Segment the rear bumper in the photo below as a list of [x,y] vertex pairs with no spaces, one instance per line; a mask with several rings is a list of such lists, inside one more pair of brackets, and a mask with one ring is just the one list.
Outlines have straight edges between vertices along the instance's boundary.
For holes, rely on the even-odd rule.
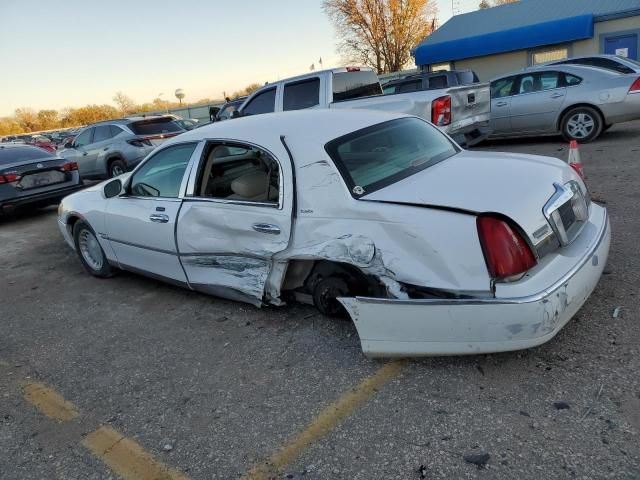
[[632,93],[627,95],[624,101],[610,104],[606,104],[601,107],[604,115],[606,124],[613,124],[636,120],[640,119],[640,93]]
[[49,202],[54,203],[71,194],[86,187],[81,183],[61,189],[49,191],[31,195],[0,201],[0,215],[4,213],[10,213],[22,207],[30,205]]
[[476,125],[460,130],[449,132],[449,134],[461,147],[469,147],[477,144],[489,138],[492,132],[488,122],[486,124]]
[[[540,278],[553,275],[553,280],[540,290],[524,295],[522,285],[516,285],[510,291],[520,296],[509,296],[509,289],[497,289],[497,297],[465,299],[402,300],[369,298],[344,298],[340,300],[354,321],[361,340],[363,352],[368,356],[396,357],[476,354],[509,351],[533,347],[551,340],[577,312],[595,289],[607,261],[610,243],[611,231],[606,210],[594,205],[589,223],[579,238],[557,255],[552,264],[544,265],[536,274],[536,279],[522,281],[523,285],[540,285]],[[558,269],[563,271],[562,275],[556,276]]]

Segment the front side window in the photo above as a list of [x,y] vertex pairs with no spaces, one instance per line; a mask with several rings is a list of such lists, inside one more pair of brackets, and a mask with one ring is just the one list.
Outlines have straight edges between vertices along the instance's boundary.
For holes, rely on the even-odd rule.
[[237,145],[232,146],[215,144],[210,146],[200,169],[195,193],[197,197],[273,204],[278,206],[279,200],[280,170],[277,161],[265,151],[256,147]]
[[491,99],[507,97],[512,95],[513,87],[514,87],[515,77],[509,77],[507,78],[500,79],[491,83],[490,90],[491,88]]
[[285,85],[284,89],[283,106],[283,110],[287,111],[311,108],[319,104],[320,86],[320,80],[318,77]]
[[535,74],[523,75],[520,79],[519,94],[532,93],[558,88],[559,84],[559,76],[558,72],[540,72]]
[[276,88],[274,87],[256,95],[247,105],[243,110],[242,113],[246,115],[253,115],[271,113],[275,111]]
[[101,125],[103,126],[99,126],[95,127],[94,138],[94,143],[104,141],[109,139],[112,137],[111,130],[110,126],[106,125]]
[[94,128],[89,128],[76,137],[74,144],[77,147],[82,147],[92,143],[92,139]]
[[339,170],[346,184],[356,197],[372,192],[421,171],[458,153],[459,149],[442,133],[435,127],[429,123],[417,118],[403,118],[386,122],[362,129],[329,142],[325,148]]
[[168,147],[155,154],[134,173],[131,183],[130,191],[133,196],[150,197],[177,198],[187,165],[196,147],[196,142]]

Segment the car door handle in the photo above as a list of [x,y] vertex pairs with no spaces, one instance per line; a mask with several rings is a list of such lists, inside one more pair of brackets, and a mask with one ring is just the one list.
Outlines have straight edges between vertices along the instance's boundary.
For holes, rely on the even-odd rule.
[[83,155],[83,156],[87,156],[88,154],[88,152],[84,152]]
[[168,223],[169,221],[169,216],[165,214],[151,214],[149,218],[152,222],[159,223]]
[[555,93],[551,95],[551,98],[557,98],[564,97],[564,94],[560,93]]
[[497,101],[496,106],[499,107],[507,106],[507,102],[501,101],[502,102],[498,102]]
[[251,227],[256,231],[262,233],[272,234],[277,235],[281,233],[281,232],[280,228],[276,225],[263,223],[257,223],[259,224],[255,224]]

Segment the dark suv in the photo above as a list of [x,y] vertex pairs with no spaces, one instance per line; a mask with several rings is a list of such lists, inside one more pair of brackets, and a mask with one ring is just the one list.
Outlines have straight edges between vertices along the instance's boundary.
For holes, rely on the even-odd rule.
[[61,157],[77,162],[82,178],[96,179],[111,178],[122,174],[136,166],[143,158],[166,139],[185,132],[170,116],[151,116],[126,118],[100,122],[89,126],[80,131],[71,142],[65,143],[65,149],[60,152]]

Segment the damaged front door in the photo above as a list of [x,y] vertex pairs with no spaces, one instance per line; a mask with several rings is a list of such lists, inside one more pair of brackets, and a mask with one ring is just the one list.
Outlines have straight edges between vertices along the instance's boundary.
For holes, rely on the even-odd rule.
[[213,142],[206,147],[199,167],[190,181],[190,195],[185,198],[178,221],[177,240],[180,259],[192,288],[211,294],[258,305],[262,303],[265,283],[270,272],[274,255],[288,247],[291,231],[292,189],[290,168],[284,169],[273,155],[258,147],[236,143],[232,145]]

